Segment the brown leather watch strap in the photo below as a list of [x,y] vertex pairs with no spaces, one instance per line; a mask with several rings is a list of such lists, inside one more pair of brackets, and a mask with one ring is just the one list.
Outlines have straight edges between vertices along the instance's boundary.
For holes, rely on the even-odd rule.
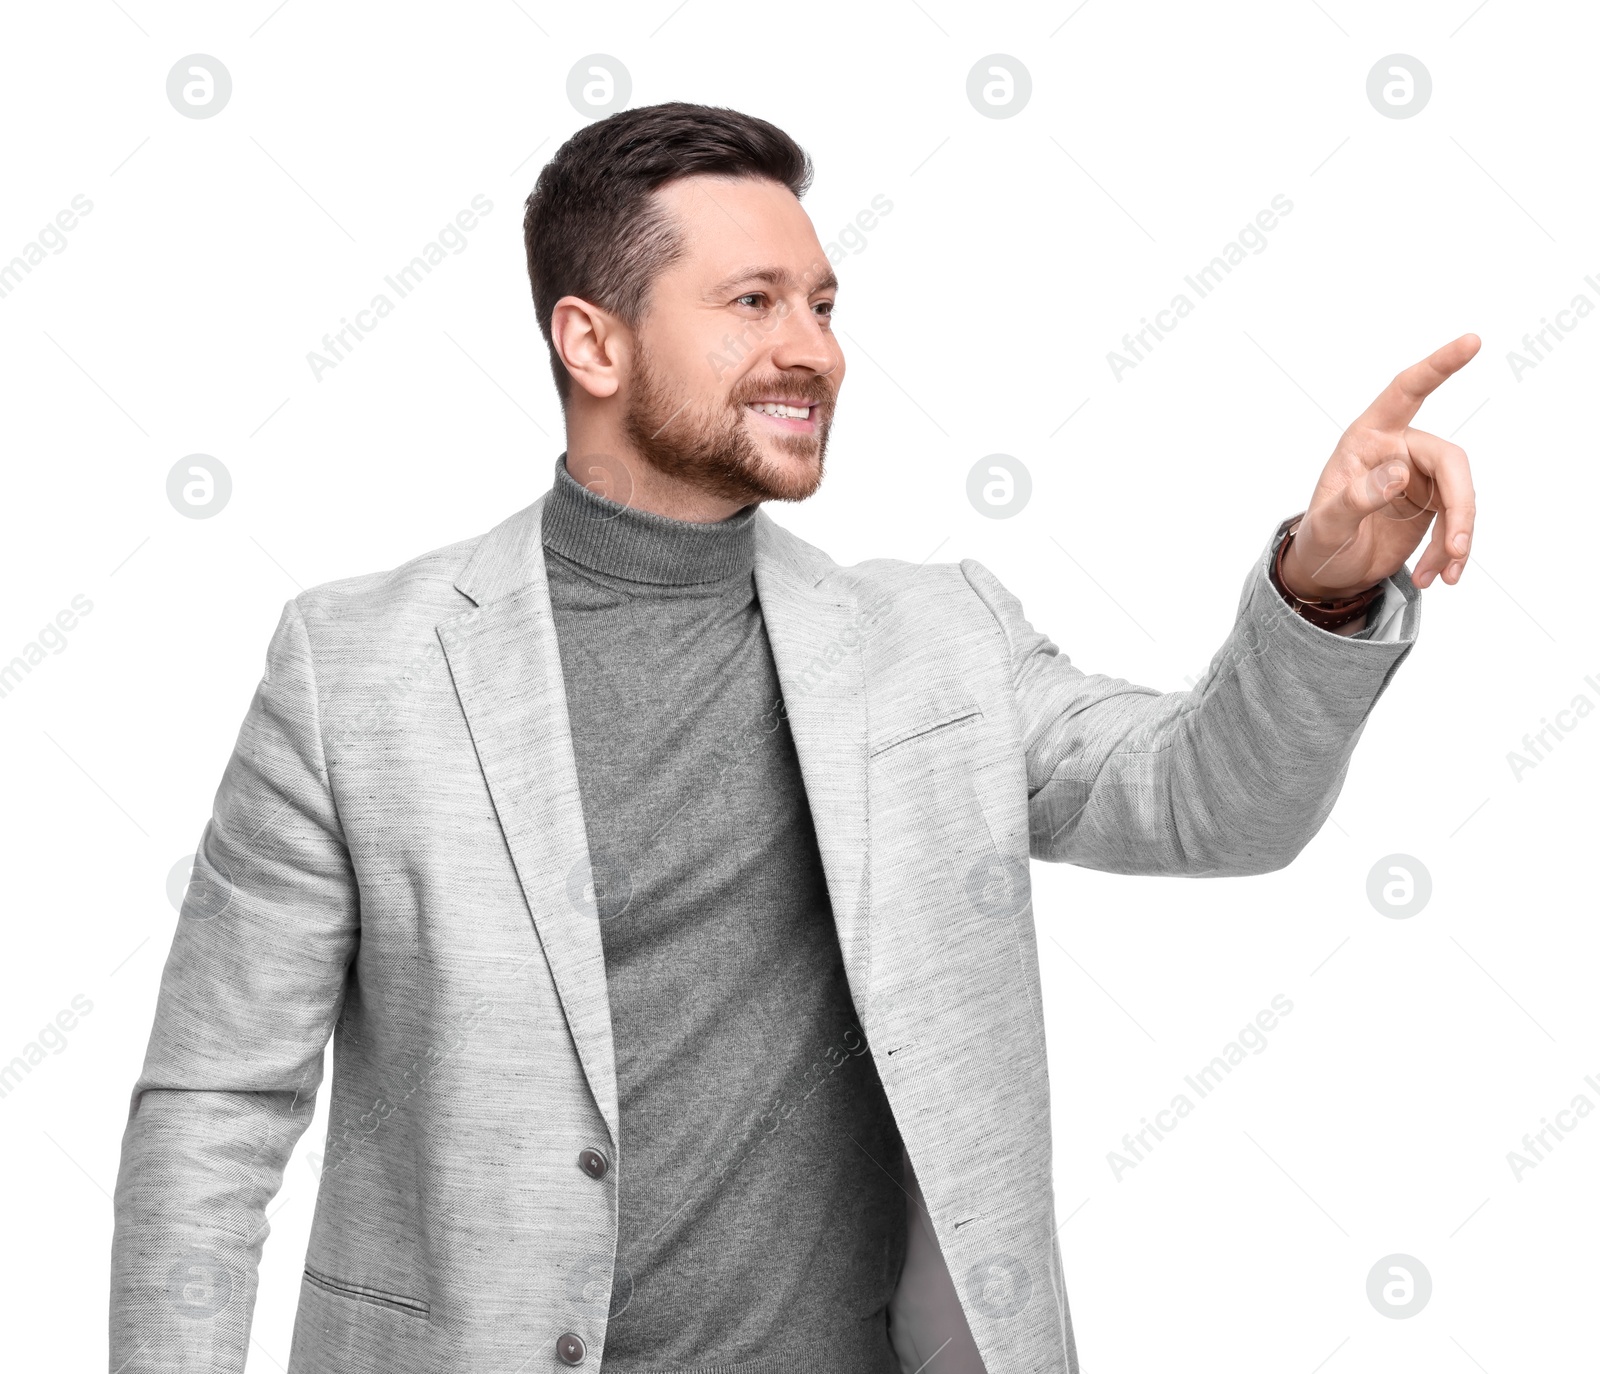
[[1301,617],[1324,630],[1334,630],[1364,615],[1383,594],[1382,581],[1351,597],[1310,601],[1299,597],[1287,588],[1282,577],[1282,563],[1285,553],[1300,525],[1297,518],[1280,540],[1270,566],[1270,580],[1275,588]]

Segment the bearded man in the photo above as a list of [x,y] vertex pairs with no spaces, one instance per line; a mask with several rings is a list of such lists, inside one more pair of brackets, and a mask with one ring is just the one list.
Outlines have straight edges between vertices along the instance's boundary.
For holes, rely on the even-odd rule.
[[[623,112],[579,131],[540,173],[524,219],[533,301],[566,419],[551,489],[485,534],[288,602],[196,856],[124,1137],[112,1262],[111,1369],[243,1369],[268,1206],[311,1113],[332,1036],[329,1129],[289,1364],[290,1374],[512,1374],[586,1365],[616,1374],[1001,1374],[1077,1370],[1051,1179],[1050,1106],[1029,858],[1134,874],[1255,875],[1288,865],[1328,816],[1366,719],[1419,632],[1419,586],[1459,580],[1474,520],[1471,480],[1462,451],[1409,425],[1424,397],[1477,351],[1470,334],[1402,373],[1342,438],[1302,511],[1273,530],[1249,565],[1233,629],[1192,691],[1164,693],[1075,667],[980,562],[837,564],[761,510],[817,492],[846,362],[831,323],[839,286],[801,203],[812,165],[793,139],[767,122],[724,109],[673,103]],[[1434,531],[1412,574],[1404,561]]]

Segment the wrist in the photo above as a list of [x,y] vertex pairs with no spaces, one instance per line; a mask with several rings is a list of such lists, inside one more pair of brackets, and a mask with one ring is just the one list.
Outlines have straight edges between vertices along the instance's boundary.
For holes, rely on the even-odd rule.
[[1322,582],[1306,565],[1309,561],[1296,538],[1304,516],[1294,518],[1289,524],[1278,547],[1278,556],[1275,561],[1278,578],[1284,591],[1297,601],[1313,604],[1347,601],[1366,592],[1369,588],[1368,583],[1357,586],[1342,586]]
[[1269,579],[1276,590],[1298,615],[1322,629],[1348,636],[1364,627],[1369,608],[1383,596],[1383,585],[1381,581],[1363,589],[1318,588],[1315,584],[1290,586],[1284,576],[1284,566],[1287,555],[1292,552],[1293,539],[1303,515],[1285,521],[1269,564]]

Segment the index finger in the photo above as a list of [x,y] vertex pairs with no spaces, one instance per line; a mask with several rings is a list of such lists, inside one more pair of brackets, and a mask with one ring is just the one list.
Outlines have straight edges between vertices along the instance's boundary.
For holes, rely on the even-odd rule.
[[1355,423],[1364,427],[1381,430],[1399,430],[1409,425],[1428,395],[1475,356],[1481,344],[1479,337],[1468,333],[1443,346],[1428,357],[1400,372]]

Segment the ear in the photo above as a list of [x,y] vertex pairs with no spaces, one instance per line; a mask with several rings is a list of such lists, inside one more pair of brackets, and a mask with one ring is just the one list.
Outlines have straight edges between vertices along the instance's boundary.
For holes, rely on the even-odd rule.
[[603,399],[614,395],[619,389],[627,354],[628,331],[626,326],[611,313],[578,297],[569,295],[561,298],[553,307],[551,325],[551,343],[575,384],[594,398]]

